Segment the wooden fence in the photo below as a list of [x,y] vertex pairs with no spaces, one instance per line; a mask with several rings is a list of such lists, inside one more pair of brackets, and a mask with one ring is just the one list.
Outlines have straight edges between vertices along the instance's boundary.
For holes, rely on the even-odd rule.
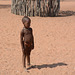
[[[53,11],[54,11],[55,7],[57,8],[56,6],[58,6],[58,3],[57,0],[12,0],[11,11],[13,14],[16,14],[16,15],[24,15],[24,16],[51,16],[53,14]],[[54,9],[52,10],[53,7],[54,7]],[[56,2],[55,2],[56,1]],[[55,6],[55,7],[54,7]]]

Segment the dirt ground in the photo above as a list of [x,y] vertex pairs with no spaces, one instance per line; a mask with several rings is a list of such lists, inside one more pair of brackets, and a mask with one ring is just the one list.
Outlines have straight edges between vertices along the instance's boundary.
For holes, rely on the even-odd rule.
[[22,52],[20,44],[20,32],[23,27],[21,20],[23,16],[21,16],[15,15],[11,13],[11,1],[7,0],[0,0],[0,75],[75,75],[75,41],[75,1],[66,1],[61,2],[61,8],[60,15],[57,17],[30,17],[32,21],[31,23],[31,27],[33,28],[34,39],[35,43],[35,49],[32,51],[31,56],[31,63],[35,66],[28,71],[30,72],[26,72],[22,65]]

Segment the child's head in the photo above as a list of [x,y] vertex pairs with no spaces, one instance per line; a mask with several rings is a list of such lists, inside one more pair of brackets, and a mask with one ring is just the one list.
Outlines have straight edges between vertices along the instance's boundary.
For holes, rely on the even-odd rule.
[[29,17],[25,16],[22,18],[22,22],[26,28],[29,28],[30,26],[31,21]]

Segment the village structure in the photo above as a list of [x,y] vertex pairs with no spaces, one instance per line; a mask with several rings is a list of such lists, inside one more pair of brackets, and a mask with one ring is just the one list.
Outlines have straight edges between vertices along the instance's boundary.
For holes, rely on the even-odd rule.
[[17,15],[21,15],[32,16],[44,16],[42,17],[49,16],[57,16],[60,9],[60,0],[12,0],[11,12]]

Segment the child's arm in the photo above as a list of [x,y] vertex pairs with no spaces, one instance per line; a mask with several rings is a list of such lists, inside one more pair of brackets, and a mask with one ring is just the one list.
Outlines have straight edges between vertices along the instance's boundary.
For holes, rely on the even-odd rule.
[[34,49],[34,41],[33,30],[32,31],[32,37],[33,35],[32,40],[32,48],[30,49]]
[[20,41],[22,49],[23,51],[24,49],[24,39],[23,41],[24,34],[24,30],[22,30],[20,34]]
[[34,38],[33,36],[32,43],[32,49],[34,49]]

